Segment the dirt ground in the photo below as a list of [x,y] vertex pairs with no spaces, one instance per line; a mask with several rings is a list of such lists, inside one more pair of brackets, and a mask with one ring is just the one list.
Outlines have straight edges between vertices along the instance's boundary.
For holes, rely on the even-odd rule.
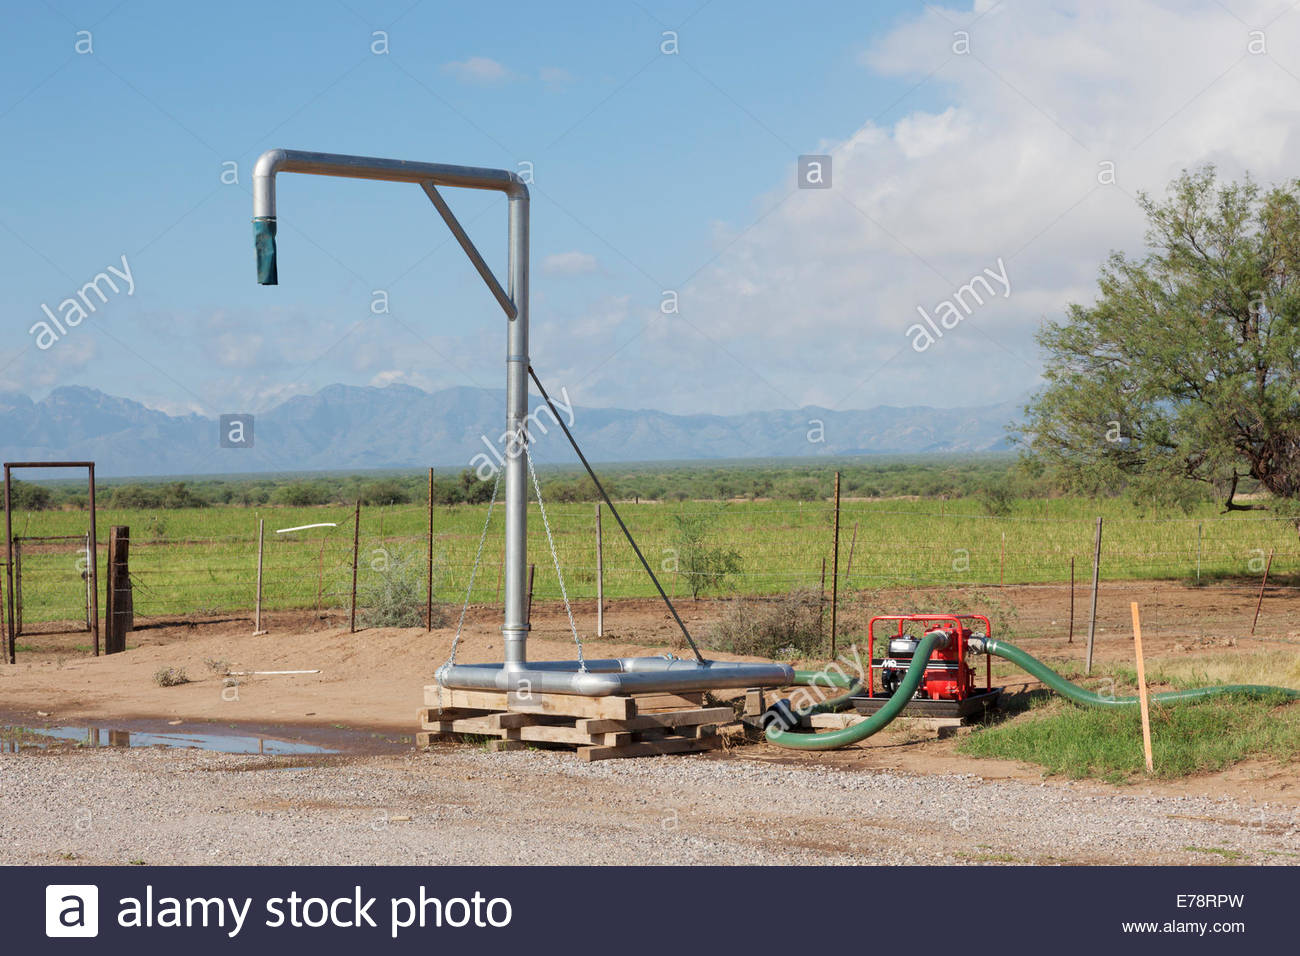
[[[256,636],[249,618],[138,622],[125,654],[91,657],[85,634],[22,636],[17,665],[0,665],[0,727],[94,729],[82,741],[52,746],[11,729],[0,757],[0,863],[502,864],[519,863],[807,864],[811,863],[1294,864],[1300,860],[1300,774],[1295,766],[1253,760],[1212,775],[1123,785],[1045,777],[1038,766],[960,756],[953,740],[898,723],[858,746],[827,753],[802,753],[741,741],[724,752],[588,764],[561,750],[490,754],[472,744],[440,743],[423,752],[412,745],[423,688],[449,651],[455,629],[366,629],[349,634],[345,615],[272,614]],[[1278,653],[1290,667],[1300,649],[1300,599],[1287,588],[1268,592],[1257,636],[1249,634],[1258,592],[1251,588],[1191,588],[1135,584],[1102,591],[1095,651],[1098,663],[1130,661],[1129,601],[1141,602],[1149,668],[1168,662]],[[1086,588],[1077,591],[1075,641],[1068,644],[1069,593],[1063,588],[1010,588],[975,591],[893,591],[851,596],[841,608],[843,645],[861,637],[868,611],[984,610],[1007,627],[999,631],[1063,670],[1081,665],[1086,637]],[[594,641],[595,604],[574,607],[588,658],[685,651],[670,615],[655,601],[623,601],[606,606],[607,639]],[[562,606],[537,606],[529,649],[532,659],[572,659],[574,650]],[[471,608],[458,656],[464,662],[500,660],[500,609]],[[162,735],[235,734],[255,748],[241,753],[123,746],[123,731],[148,744]],[[721,602],[682,602],[683,617],[701,640],[723,611]],[[161,688],[153,677],[165,667],[185,670],[189,683]],[[239,676],[231,687],[224,671],[309,670],[315,674]],[[1009,671],[997,679],[1014,692],[1029,685]]]
[[[251,620],[234,618],[186,622],[138,621],[124,654],[96,658],[71,648],[88,640],[85,634],[23,636],[17,665],[0,667],[0,721],[25,727],[154,719],[178,727],[212,722],[258,729],[328,728],[367,730],[389,737],[414,733],[423,688],[450,650],[455,624],[437,629],[365,629],[349,634],[345,615],[304,612],[264,618],[267,634],[253,636]],[[1131,660],[1132,640],[1127,626],[1130,600],[1141,602],[1148,667],[1188,654],[1244,655],[1267,647],[1291,657],[1300,652],[1300,597],[1287,588],[1267,593],[1258,635],[1249,635],[1258,590],[1251,588],[1194,588],[1138,583],[1104,588],[1098,614],[1096,661]],[[747,757],[787,765],[930,773],[974,773],[988,779],[1042,779],[1037,767],[960,756],[953,741],[902,728],[842,751],[806,755],[758,744],[735,751]],[[1035,655],[1056,663],[1082,660],[1086,635],[1086,588],[1077,591],[1075,640],[1068,644],[1069,590],[1046,587],[1010,587],[961,596],[976,611],[980,598]],[[661,603],[637,600],[607,604],[605,640],[593,639],[595,604],[582,601],[574,607],[588,658],[684,652],[674,624]],[[1260,762],[1184,781],[1147,784],[1152,792],[1235,795],[1300,804],[1300,776],[1295,769]],[[574,651],[562,605],[537,606],[528,650],[533,660],[572,658]],[[463,663],[500,659],[499,607],[471,608],[457,658]],[[871,606],[894,610],[954,607],[956,592],[898,591],[870,594]],[[680,608],[692,632],[702,639],[722,610],[721,601],[684,601]],[[850,598],[841,614],[848,641],[861,635],[862,598]],[[241,676],[233,688],[221,674],[227,666],[231,671],[319,670],[309,675]],[[182,668],[190,683],[160,688],[153,677],[162,668]],[[1006,683],[1014,691],[1026,683],[1013,676]]]

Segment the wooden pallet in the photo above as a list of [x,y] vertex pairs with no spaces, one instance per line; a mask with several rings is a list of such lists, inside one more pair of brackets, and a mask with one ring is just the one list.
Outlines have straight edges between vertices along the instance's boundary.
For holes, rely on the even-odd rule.
[[576,747],[578,756],[587,761],[712,750],[724,744],[718,728],[735,720],[731,707],[704,707],[702,693],[670,694],[665,693],[592,698],[571,695],[443,689],[433,685],[425,687],[425,707],[418,712],[422,730],[417,735],[417,746],[426,746],[436,740],[488,737],[492,750],[520,749],[531,746]]

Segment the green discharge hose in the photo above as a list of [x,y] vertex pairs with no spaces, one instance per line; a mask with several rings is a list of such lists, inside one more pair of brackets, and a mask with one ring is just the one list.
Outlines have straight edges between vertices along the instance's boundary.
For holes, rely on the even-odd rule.
[[[1104,697],[1077,685],[1058,674],[1041,661],[1019,648],[1004,641],[986,639],[982,642],[984,652],[1008,660],[1040,680],[1056,692],[1080,705],[1105,708],[1136,706],[1139,700],[1136,696]],[[1151,695],[1151,700],[1159,702],[1177,702],[1198,701],[1226,695],[1257,697],[1284,696],[1293,700],[1300,699],[1300,690],[1264,685],[1239,685],[1214,686],[1166,692]]]
[[[936,646],[947,639],[945,633],[926,634],[918,645],[904,678],[890,699],[872,717],[846,728],[819,733],[801,733],[787,728],[779,718],[769,722],[765,732],[767,741],[789,749],[826,750],[841,748],[864,740],[878,732],[895,719],[915,693]],[[1017,647],[1004,641],[977,638],[970,643],[972,648],[1010,661],[1065,697],[1080,705],[1105,708],[1136,706],[1138,697],[1105,697],[1077,685],[1058,674],[1041,661]],[[1236,684],[1214,686],[1159,693],[1151,696],[1151,700],[1159,702],[1192,702],[1230,695],[1263,698],[1280,696],[1294,700],[1300,699],[1300,690],[1273,686]],[[816,671],[795,671],[795,683],[804,686],[832,686],[845,689],[846,693],[793,712],[795,719],[838,710],[863,691],[860,682],[847,676]]]
[[[948,639],[946,633],[925,634],[914,652],[911,664],[895,692],[877,712],[865,720],[846,728],[818,733],[800,733],[783,727],[780,720],[771,721],[764,732],[768,741],[788,749],[823,750],[835,749],[859,742],[875,734],[895,719],[915,693],[923,677],[931,655],[937,646]],[[857,681],[818,672],[798,671],[795,677],[800,684],[828,683],[849,688],[850,693],[795,712],[797,718],[831,710],[840,705],[861,688]]]

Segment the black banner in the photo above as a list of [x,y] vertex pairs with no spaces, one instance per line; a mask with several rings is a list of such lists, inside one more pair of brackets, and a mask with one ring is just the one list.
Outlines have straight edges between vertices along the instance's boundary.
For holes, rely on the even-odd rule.
[[518,953],[526,948],[547,952],[669,953],[742,946],[750,953],[790,954],[846,945],[858,950],[890,945],[947,953],[1049,946],[1053,952],[1279,952],[1293,949],[1292,906],[1299,880],[1293,868],[890,868],[337,868],[33,867],[0,869],[0,891],[6,904],[4,953],[84,951],[122,953],[281,952],[284,946],[312,946],[312,955],[378,949],[394,952]]

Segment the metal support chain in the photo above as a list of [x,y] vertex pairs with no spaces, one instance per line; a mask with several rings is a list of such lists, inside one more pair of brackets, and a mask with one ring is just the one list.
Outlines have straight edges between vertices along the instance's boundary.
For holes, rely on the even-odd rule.
[[528,373],[597,489],[643,567],[646,571],[694,654],[698,663],[702,665],[708,663],[701,653],[693,638],[669,597],[596,474],[536,373],[530,364]]
[[442,710],[442,697],[443,693],[442,676],[448,668],[454,665],[468,607],[470,603],[477,573],[479,569],[495,503],[497,499],[503,469],[498,468],[496,474],[489,506],[480,538],[466,593],[448,658],[435,672],[439,690],[439,709]]
[[582,643],[571,608],[556,549],[541,493],[539,481],[535,470],[528,443],[524,442],[524,451],[552,556],[564,604],[577,650],[577,658],[580,671],[585,672],[586,670]]

